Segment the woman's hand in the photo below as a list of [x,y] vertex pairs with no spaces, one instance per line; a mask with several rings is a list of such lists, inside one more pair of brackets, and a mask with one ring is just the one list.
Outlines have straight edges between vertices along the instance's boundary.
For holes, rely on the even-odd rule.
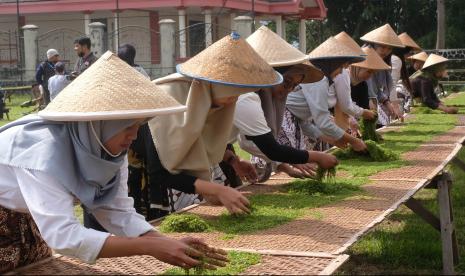
[[281,163],[277,168],[278,171],[286,173],[289,176],[295,178],[301,178],[299,179],[307,178],[311,177],[311,174],[306,173],[306,172],[299,169],[290,165],[285,163]]
[[314,151],[309,151],[309,162],[315,162],[319,165],[318,166],[324,169],[329,169],[334,167],[338,165],[338,161],[336,157],[334,155],[322,152]]
[[351,141],[351,145],[354,151],[359,152],[365,151],[367,148],[367,147],[364,141],[360,139],[357,138],[356,137],[352,143]]
[[374,120],[376,115],[374,111],[366,109],[364,109],[362,115],[363,118],[367,120]]
[[196,188],[196,193],[201,195],[209,202],[218,205],[222,205],[226,207],[228,211],[232,214],[237,214],[250,213],[250,208],[249,210],[250,203],[248,199],[241,193],[235,189],[230,187],[219,184],[213,183],[199,179],[198,178],[194,184]]
[[237,159],[237,160],[231,163],[231,165],[234,169],[236,173],[241,179],[244,178],[249,182],[252,183],[256,183],[258,180],[258,176],[256,171],[254,167],[250,162]]

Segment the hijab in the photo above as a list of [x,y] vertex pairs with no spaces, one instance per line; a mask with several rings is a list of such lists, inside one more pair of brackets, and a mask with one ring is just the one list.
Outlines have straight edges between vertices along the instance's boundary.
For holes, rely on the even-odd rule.
[[125,153],[113,158],[104,151],[100,145],[107,141],[116,134],[135,123],[135,120],[122,120],[83,122],[65,122],[47,121],[36,115],[28,115],[0,128],[0,139],[2,143],[0,150],[0,164],[23,169],[43,172],[56,178],[66,189],[80,200],[90,211],[106,204],[112,200],[116,194],[120,178],[120,169],[123,164]]
[[[261,106],[268,126],[271,130],[274,137],[277,137],[282,125],[284,114],[287,95],[281,98],[273,97],[272,92],[277,87],[268,88],[262,89],[256,92],[259,96],[261,101]],[[302,67],[294,66],[287,66],[284,68],[279,67],[274,69],[281,73],[285,79],[286,76],[302,75],[303,77],[306,73]],[[279,85],[282,86],[283,84]]]
[[177,174],[183,172],[205,180],[210,180],[210,167],[220,162],[223,158],[227,143],[231,133],[235,104],[218,107],[212,107],[212,99],[237,96],[246,92],[251,92],[252,88],[242,88],[215,84],[182,76],[181,74],[176,73],[154,81],[157,85],[180,103],[187,106],[187,112],[156,117],[149,121],[149,126],[158,155],[162,164],[170,173]]

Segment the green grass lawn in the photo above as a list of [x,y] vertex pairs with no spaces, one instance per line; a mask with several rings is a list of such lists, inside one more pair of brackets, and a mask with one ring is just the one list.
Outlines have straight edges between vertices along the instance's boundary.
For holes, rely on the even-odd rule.
[[6,103],[6,107],[11,109],[10,110],[9,114],[10,120],[7,120],[6,115],[4,115],[4,119],[0,121],[0,126],[4,125],[21,117],[25,115],[23,114],[29,112],[34,109],[31,107],[24,108],[20,107],[20,104],[31,99],[31,96],[27,94],[13,94],[11,97],[11,103],[7,98]]

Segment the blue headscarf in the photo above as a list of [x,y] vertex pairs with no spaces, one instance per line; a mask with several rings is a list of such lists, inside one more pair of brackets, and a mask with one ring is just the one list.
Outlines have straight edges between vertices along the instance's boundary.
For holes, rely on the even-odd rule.
[[[97,138],[104,143],[116,134],[135,123],[135,120],[124,120],[81,122],[58,122],[45,120],[36,115],[29,115],[0,128],[0,140],[2,145],[0,149],[0,164],[8,166],[47,173],[55,178],[71,193],[75,196],[88,208],[92,210],[106,204],[112,200],[116,194],[120,178],[120,169],[124,161],[125,154],[121,154],[117,157],[111,157],[102,149]],[[91,131],[93,126],[95,134]]]

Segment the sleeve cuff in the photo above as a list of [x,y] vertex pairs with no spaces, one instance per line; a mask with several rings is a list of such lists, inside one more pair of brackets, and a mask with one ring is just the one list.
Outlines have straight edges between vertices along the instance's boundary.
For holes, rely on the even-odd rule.
[[102,232],[90,229],[86,229],[85,232],[86,236],[83,240],[78,249],[73,253],[66,250],[54,250],[58,253],[65,255],[70,255],[76,257],[85,262],[90,264],[94,264],[106,240],[110,235],[109,233]]

